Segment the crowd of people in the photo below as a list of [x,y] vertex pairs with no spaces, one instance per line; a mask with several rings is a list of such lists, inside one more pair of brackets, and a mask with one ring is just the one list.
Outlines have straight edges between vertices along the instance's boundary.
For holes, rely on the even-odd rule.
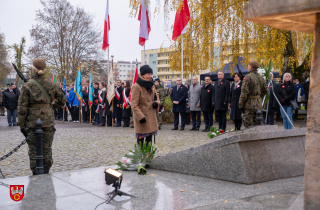
[[[244,104],[238,105],[241,100],[242,87],[245,79],[241,74],[237,73],[233,74],[233,81],[230,82],[224,78],[224,72],[218,71],[218,81],[212,81],[209,76],[205,77],[204,86],[200,85],[197,77],[192,77],[192,85],[182,84],[182,78],[176,78],[176,86],[169,88],[161,85],[160,79],[156,79],[152,82],[159,101],[159,107],[156,107],[156,116],[158,129],[161,129],[163,111],[165,98],[169,96],[172,102],[172,109],[174,121],[174,126],[171,130],[178,130],[180,124],[180,130],[184,130],[185,126],[192,122],[192,126],[191,131],[199,131],[201,124],[201,116],[203,116],[205,126],[202,131],[206,132],[209,131],[214,122],[218,123],[219,129],[226,130],[227,112],[230,116],[230,120],[234,123],[234,130],[241,130],[242,124],[246,127],[252,124],[256,114],[247,107],[247,114],[245,114],[244,108]],[[67,87],[67,103],[63,106],[54,111],[55,119],[60,121],[64,121],[88,123],[98,126],[130,127],[130,122],[132,122],[133,111],[131,105],[131,86],[130,81],[125,81],[117,80],[115,88],[115,96],[111,104],[107,99],[107,85],[103,82],[93,82],[93,102],[91,110],[89,106],[89,81],[87,80],[82,88],[83,98],[84,103],[80,103],[74,91],[74,83]],[[287,73],[281,78],[279,84],[275,81],[271,72],[271,83],[267,90],[270,96],[267,108],[267,112],[263,112],[263,116],[267,123],[273,126],[275,117],[277,121],[281,113],[285,129],[292,129],[291,122],[297,120],[298,116],[298,110],[292,110],[291,100],[302,101],[303,95],[307,107],[309,84],[307,80],[304,85],[301,85],[297,77],[292,78],[291,74]],[[0,100],[0,116],[4,116],[4,110],[7,109],[8,126],[16,126],[17,122],[16,120],[20,91],[14,84],[9,83],[6,90],[1,89],[2,96]],[[247,97],[245,101],[255,100],[261,98],[265,95],[260,87],[260,92],[253,96]],[[261,105],[258,102],[251,110],[256,110],[261,109]],[[259,89],[260,84],[256,82],[255,87],[252,91]],[[59,87],[62,91],[64,85],[63,83],[59,83]],[[282,105],[283,109],[279,107],[279,103]],[[243,118],[248,115],[248,119]],[[249,120],[249,124],[244,123]]]

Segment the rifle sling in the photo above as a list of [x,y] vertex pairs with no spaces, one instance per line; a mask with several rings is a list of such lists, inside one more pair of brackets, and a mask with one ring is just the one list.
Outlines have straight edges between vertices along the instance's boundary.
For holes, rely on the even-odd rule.
[[32,79],[29,80],[29,81],[36,85],[45,96],[49,102],[50,103],[51,103],[51,99],[47,92],[43,89],[43,88],[36,80]]

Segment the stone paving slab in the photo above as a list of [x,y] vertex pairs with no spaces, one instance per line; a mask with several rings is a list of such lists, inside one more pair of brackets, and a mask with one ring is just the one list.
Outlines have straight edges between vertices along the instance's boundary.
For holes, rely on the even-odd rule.
[[[147,175],[138,175],[136,171],[123,171],[122,191],[136,196],[136,198],[132,198],[125,196],[116,196],[114,200],[109,204],[103,204],[96,209],[117,209],[121,210],[162,209],[168,210],[185,209],[268,209],[291,209],[292,205],[299,206],[302,201],[299,199],[303,190],[303,177],[299,177],[268,182],[256,185],[247,185],[212,179],[188,175],[149,169]],[[0,209],[10,210],[23,209],[36,209],[43,210],[66,209],[70,210],[93,209],[107,198],[106,194],[112,191],[113,187],[106,185],[104,178],[104,170],[109,167],[101,167],[87,169],[67,171],[54,173],[50,175],[28,176],[0,180],[7,184],[16,184],[25,185],[25,196],[23,200],[18,202],[12,201],[9,194],[9,189],[0,184]]]

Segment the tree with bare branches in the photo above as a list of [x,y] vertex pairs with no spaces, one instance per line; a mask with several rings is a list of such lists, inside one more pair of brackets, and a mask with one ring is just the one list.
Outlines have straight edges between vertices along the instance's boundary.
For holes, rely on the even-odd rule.
[[28,52],[28,57],[32,59],[37,57],[41,57],[47,61],[48,65],[55,66],[58,73],[58,77],[61,82],[66,74],[67,80],[73,80],[76,76],[78,70],[82,62],[86,62],[90,60],[94,60],[98,58],[102,38],[101,37],[102,33],[96,25],[94,25],[93,16],[89,14],[82,8],[72,6],[67,0],[40,0],[43,8],[37,11],[36,16],[37,24],[30,29],[32,44]]
[[[8,55],[7,46],[5,44],[5,38],[4,34],[0,33],[0,83],[3,85],[5,85],[8,74],[10,74],[10,64],[8,62]],[[0,96],[1,98],[1,94]]]

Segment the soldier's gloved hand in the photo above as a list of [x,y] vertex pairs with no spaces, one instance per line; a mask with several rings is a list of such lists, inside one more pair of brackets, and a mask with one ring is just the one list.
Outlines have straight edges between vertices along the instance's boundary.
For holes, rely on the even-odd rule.
[[144,118],[143,117],[140,121],[140,124],[146,123],[146,119]]
[[26,132],[25,128],[20,128],[21,133],[26,137],[28,136],[27,131]]
[[153,102],[152,106],[153,106],[154,109],[157,109],[158,107],[158,103],[157,102]]
[[243,108],[241,108],[241,112],[244,113],[245,113],[245,109]]
[[227,102],[224,102],[223,105],[226,106],[227,106]]

